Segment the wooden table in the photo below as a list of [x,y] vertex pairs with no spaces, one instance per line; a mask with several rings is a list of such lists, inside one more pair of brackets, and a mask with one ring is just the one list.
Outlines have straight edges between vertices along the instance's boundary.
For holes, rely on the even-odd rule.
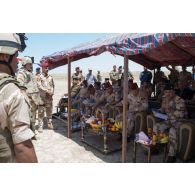
[[91,128],[89,124],[86,124],[84,120],[82,118],[81,123],[81,141],[91,147],[95,149],[104,154],[109,154],[113,152],[121,150],[122,146],[122,139],[120,134],[120,130],[119,132],[112,132],[108,130],[106,126],[101,129],[102,130],[95,131]]

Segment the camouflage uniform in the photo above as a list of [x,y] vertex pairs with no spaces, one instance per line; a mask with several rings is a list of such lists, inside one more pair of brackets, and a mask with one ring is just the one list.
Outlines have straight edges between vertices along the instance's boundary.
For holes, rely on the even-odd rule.
[[101,90],[95,90],[95,94],[93,96],[91,93],[87,99],[87,103],[84,104],[84,108],[85,112],[86,113],[90,115],[92,112],[92,107],[98,102],[101,97],[103,93],[103,91]]
[[[19,84],[17,85],[13,83],[9,83],[0,88],[0,122],[0,162],[15,162],[14,145],[15,144],[21,143],[30,139],[34,136],[34,134],[30,128],[30,104],[28,98],[25,93],[26,92],[22,91],[19,87]],[[0,73],[0,82],[4,79],[10,78],[10,76],[9,75],[4,73]]]
[[92,97],[94,100],[94,102],[97,102],[103,94],[103,91],[99,89],[100,90],[95,90],[95,93],[93,97]]
[[72,107],[75,108],[80,108],[82,110],[84,109],[84,105],[85,104],[81,103],[89,97],[88,92],[88,88],[86,87],[82,87],[77,94],[78,95],[74,95],[75,99],[73,99],[72,103]]
[[123,96],[122,91],[122,89],[118,86],[113,86],[113,99],[110,105],[109,104],[109,109],[110,117],[114,118],[115,120],[116,118],[116,116],[121,113],[120,108],[117,106],[116,106],[122,99],[122,94]]
[[76,96],[79,92],[81,88],[81,86],[77,84],[75,86],[74,84],[71,88],[71,98],[77,97]]
[[117,80],[121,79],[122,81],[123,77],[123,73],[122,72],[118,72],[117,75]]
[[[44,107],[46,111],[46,115],[48,120],[48,127],[49,129],[53,129],[52,120],[52,116],[53,102],[54,86],[54,82],[52,76],[50,75],[41,74],[40,77],[40,81],[38,83],[38,87],[40,91],[40,96],[44,106],[40,106],[39,111],[39,125],[42,129],[43,125],[44,111]],[[48,93],[52,93],[52,95],[50,94]]]
[[128,134],[131,134],[135,125],[134,122],[135,124],[135,114],[140,112],[147,111],[148,107],[148,100],[146,96],[141,95],[140,90],[137,96],[135,96],[130,92],[128,96],[129,109],[128,112]]
[[109,73],[110,79],[112,82],[113,83],[117,81],[118,79],[118,74],[117,70],[115,71],[113,70]]
[[155,73],[154,80],[155,84],[159,83],[159,81],[160,83],[163,78],[167,78],[166,77],[163,71],[158,71]]
[[170,74],[168,76],[170,80],[170,82],[173,86],[177,86],[179,76],[179,72],[176,70],[170,70]]
[[113,86],[113,92],[115,96],[115,102],[117,103],[122,99],[122,95],[123,96],[121,87],[117,86]]
[[166,77],[164,73],[165,72],[159,71],[157,71],[154,76],[154,80],[156,87],[156,94],[160,94],[161,90],[161,81],[164,79],[166,79]]
[[40,82],[41,73],[37,74],[36,73],[35,77],[37,81],[37,83]]
[[[128,71],[128,80],[134,80],[134,76],[133,76],[132,72]],[[118,73],[117,77],[119,81],[119,79],[122,79],[123,81],[124,77],[124,73]]]
[[[38,86],[38,82],[39,84],[41,77],[40,79],[41,73],[39,73],[37,74],[36,72],[35,76],[37,83]],[[36,112],[37,117],[38,117],[39,110],[41,109],[41,106],[43,106],[43,102],[41,101],[40,100],[40,104],[37,109]],[[38,121],[38,118],[36,118],[37,119]]]
[[[165,98],[162,103],[162,107],[164,107],[166,108],[165,111],[166,112],[168,116],[168,120],[160,122],[155,124],[154,129],[153,131],[156,132],[162,131],[163,132],[169,129],[169,151],[168,156],[176,156],[178,139],[178,131],[179,127],[182,123],[182,119],[186,117],[187,113],[185,104],[184,100],[179,97],[180,96],[175,96],[174,99],[168,102],[167,103]],[[164,103],[164,106],[163,105]]]
[[188,88],[191,83],[193,79],[191,73],[187,71],[183,71],[179,73],[179,81],[185,84],[184,85],[186,88],[188,85]]
[[82,87],[79,92],[78,94],[80,99],[83,100],[81,99],[86,99],[88,96],[88,87]]
[[128,74],[128,80],[134,80],[134,76],[133,76],[132,72],[129,71]]
[[144,82],[142,86],[141,84],[140,90],[141,88],[141,93],[146,93],[144,94],[148,97],[146,98],[150,98],[152,94],[153,90],[152,84],[150,83],[148,83]]
[[81,84],[83,82],[85,78],[81,72],[80,74],[80,77],[79,80]]
[[112,107],[115,103],[115,93],[113,92],[110,94],[109,94],[106,92],[102,94],[99,100],[100,104],[99,104],[98,108],[100,108],[105,116],[106,116],[107,118],[108,114],[111,114],[112,110]]
[[73,78],[71,79],[76,78],[79,80],[79,83],[82,83],[84,79],[84,77],[80,72],[79,74],[75,73],[74,73],[72,77]]
[[115,94],[113,91],[112,93],[108,95],[106,94],[105,93],[106,97],[105,98],[108,105],[111,104],[115,103]]
[[97,74],[97,82],[102,82],[102,78],[101,74]]
[[39,105],[42,104],[40,97],[40,95],[36,79],[34,75],[29,71],[24,68],[21,68],[17,74],[17,79],[20,84],[25,87],[26,87],[26,92],[30,101],[31,106],[32,120],[32,127],[33,131],[35,131],[36,113],[37,110]]

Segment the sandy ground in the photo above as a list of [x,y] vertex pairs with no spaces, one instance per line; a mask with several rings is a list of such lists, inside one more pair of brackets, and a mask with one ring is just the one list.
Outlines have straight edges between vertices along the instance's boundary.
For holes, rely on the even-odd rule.
[[[65,124],[55,118],[53,121],[54,125],[54,130],[48,130],[46,125],[45,129],[44,127],[44,132],[38,135],[39,140],[33,141],[38,159],[39,163],[103,163],[101,162],[117,163],[121,162],[121,158],[122,156],[121,151],[116,152],[108,155],[104,155],[98,151],[92,148],[81,141],[80,136],[80,132],[76,132],[72,134],[72,139],[67,138],[67,128]],[[57,103],[61,97],[66,91],[67,87],[67,83],[64,77],[55,76],[54,79],[55,85],[54,106],[53,112],[55,112],[55,107]],[[145,151],[140,147],[138,147],[137,156],[137,162],[144,163],[142,162],[147,162],[147,156]],[[132,162],[133,147],[132,143],[129,143],[127,149],[127,162]],[[162,162],[163,155],[162,153],[157,155],[152,155],[152,162]],[[178,162],[182,162],[179,159]]]
[[[72,139],[67,138],[67,130],[66,125],[55,119],[54,120],[55,130],[49,130],[45,128],[43,133],[38,134],[38,140],[33,141],[38,159],[39,163],[100,163],[104,162],[113,163],[121,163],[121,155],[122,157],[121,151],[119,151],[106,155],[103,154],[91,147],[82,142],[80,138],[80,132],[74,132],[72,135]],[[142,163],[147,162],[147,157],[146,153],[143,148],[138,147],[137,154],[137,162]],[[130,141],[127,148],[127,162],[132,162],[133,145]],[[162,162],[163,152],[158,155],[152,155],[152,162]],[[100,138],[103,140],[103,137]]]

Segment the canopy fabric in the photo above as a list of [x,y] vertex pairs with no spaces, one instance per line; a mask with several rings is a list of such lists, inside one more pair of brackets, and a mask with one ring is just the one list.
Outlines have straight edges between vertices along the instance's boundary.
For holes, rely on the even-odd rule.
[[54,53],[48,56],[44,56],[41,60],[41,66],[47,66],[51,69],[64,65],[68,64],[68,58],[70,58],[71,62],[84,58],[100,54],[106,51],[108,51],[114,54],[123,56],[127,54],[128,58],[150,69],[153,69],[158,66],[175,65],[190,65],[194,63],[195,55],[195,33],[143,33],[139,34],[135,33],[128,34],[113,34],[97,40],[85,43],[64,51]]

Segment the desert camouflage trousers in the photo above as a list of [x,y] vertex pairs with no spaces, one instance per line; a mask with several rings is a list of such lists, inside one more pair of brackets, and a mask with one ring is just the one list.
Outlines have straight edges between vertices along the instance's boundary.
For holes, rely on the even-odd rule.
[[47,117],[48,124],[51,124],[52,122],[52,113],[53,105],[53,101],[48,101],[46,102],[45,102],[44,106],[39,106],[38,111],[38,117],[39,127],[42,128],[43,128],[43,118],[45,117],[45,113],[46,113],[46,117]]
[[36,116],[37,110],[39,107],[35,102],[33,99],[29,98],[31,107],[31,128],[34,133],[35,131]]
[[176,156],[178,144],[178,136],[179,128],[182,123],[182,121],[161,121],[163,122],[156,123],[154,126],[153,132],[159,133],[160,132],[168,132],[169,137],[168,150],[168,156]]
[[36,118],[37,110],[39,109],[39,105],[43,103],[41,99],[40,98],[40,94],[38,93],[34,93],[32,94],[28,94],[29,102],[30,100],[31,110],[31,128],[35,133],[35,128]]

